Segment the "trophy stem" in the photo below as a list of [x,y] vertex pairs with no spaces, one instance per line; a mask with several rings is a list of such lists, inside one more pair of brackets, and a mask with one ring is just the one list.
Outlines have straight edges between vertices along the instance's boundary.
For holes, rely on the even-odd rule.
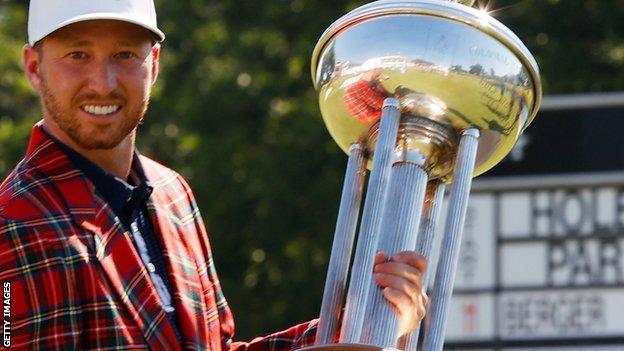
[[[426,191],[428,176],[420,163],[413,163],[408,160],[395,163],[391,171],[390,186],[387,197],[381,227],[380,250],[385,252],[390,257],[399,251],[411,250],[415,247],[419,224]],[[375,346],[396,348],[398,339],[399,325],[398,317],[392,306],[384,297],[381,290],[376,284],[372,283],[361,341],[366,344],[370,344]]]
[[364,307],[368,297],[368,289],[371,282],[375,251],[377,247],[380,222],[387,190],[388,177],[395,147],[400,116],[400,104],[398,100],[393,98],[386,98],[383,105],[379,130],[379,136],[373,158],[373,165],[370,175],[366,198],[362,215],[362,221],[355,254],[345,309],[341,332],[340,341],[348,343],[358,343],[361,332],[364,315]]
[[348,160],[339,209],[338,216],[327,274],[319,319],[315,344],[320,345],[329,344],[335,341],[335,337],[338,330],[340,314],[344,302],[345,290],[349,266],[359,213],[363,187],[366,171],[365,147],[363,143],[353,143],[350,148]]
[[479,132],[475,127],[463,131],[461,137],[449,200],[449,207],[442,244],[440,251],[441,252],[436,273],[426,327],[423,351],[441,351],[443,347],[446,323],[453,287],[466,214],[472,178],[478,146]]
[[[429,182],[427,190],[428,194],[425,199],[432,201],[427,205],[426,203],[419,228],[419,232],[415,250],[419,254],[423,256],[427,262],[430,263],[431,254],[436,230],[440,217],[445,188],[445,183],[439,179]],[[410,333],[404,337],[404,344],[398,348],[408,351],[417,351],[420,328],[420,322],[419,325]],[[426,270],[422,277],[422,286],[426,290],[434,265],[429,263]]]

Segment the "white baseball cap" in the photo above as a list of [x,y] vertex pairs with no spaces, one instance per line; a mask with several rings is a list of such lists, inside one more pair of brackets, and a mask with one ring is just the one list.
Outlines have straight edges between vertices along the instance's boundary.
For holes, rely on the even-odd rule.
[[134,24],[150,30],[161,41],[165,40],[165,35],[157,26],[156,12],[153,0],[31,0],[29,9],[28,30],[28,36],[29,44],[32,45],[46,36],[63,27],[78,22],[92,20],[118,20]]

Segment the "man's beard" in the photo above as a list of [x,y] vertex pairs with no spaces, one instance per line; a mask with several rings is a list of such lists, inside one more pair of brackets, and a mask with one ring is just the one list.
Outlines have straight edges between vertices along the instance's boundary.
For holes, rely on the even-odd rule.
[[[150,97],[146,97],[138,107],[132,110],[126,111],[122,111],[125,115],[122,119],[121,124],[116,128],[110,125],[104,126],[92,125],[89,130],[85,130],[75,112],[68,109],[63,109],[55,95],[51,91],[45,79],[41,79],[41,87],[43,103],[47,112],[60,129],[75,143],[82,148],[88,150],[96,150],[101,149],[108,150],[112,149],[121,143],[141,122],[147,110]],[[79,101],[107,100],[105,99],[119,101],[118,94],[112,93],[113,96],[101,97],[94,94],[79,96],[69,103],[78,107]],[[127,104],[123,108],[128,108]]]

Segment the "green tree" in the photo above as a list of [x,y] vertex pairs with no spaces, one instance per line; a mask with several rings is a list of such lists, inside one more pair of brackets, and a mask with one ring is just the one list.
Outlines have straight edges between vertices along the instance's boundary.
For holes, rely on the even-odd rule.
[[0,2],[0,62],[0,175],[6,175],[23,156],[31,127],[36,122],[39,111],[38,101],[24,76],[21,66],[21,58],[22,48],[25,42],[26,7],[18,2]]

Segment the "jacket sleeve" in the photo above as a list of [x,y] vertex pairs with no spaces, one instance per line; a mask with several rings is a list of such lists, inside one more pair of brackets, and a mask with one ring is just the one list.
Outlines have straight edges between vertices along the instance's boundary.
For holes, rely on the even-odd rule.
[[262,337],[257,338],[248,343],[242,342],[236,342],[231,345],[230,350],[233,351],[287,351],[294,350],[313,345],[316,334],[317,319],[294,326],[286,330]]

